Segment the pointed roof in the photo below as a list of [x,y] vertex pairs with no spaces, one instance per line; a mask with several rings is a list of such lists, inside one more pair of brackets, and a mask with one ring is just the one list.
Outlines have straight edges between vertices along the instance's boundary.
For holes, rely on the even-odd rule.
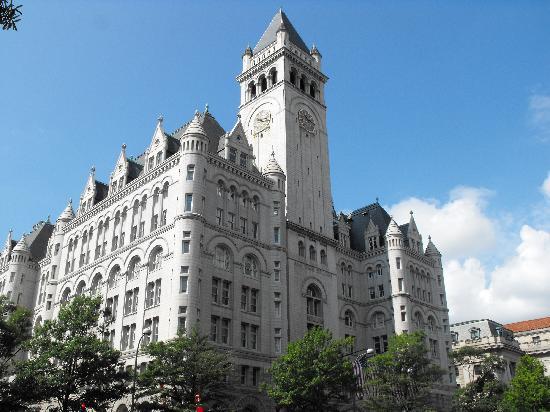
[[410,238],[412,234],[413,235],[417,237],[420,237],[420,234],[417,228],[413,214],[413,211],[410,211],[410,220],[408,226],[407,234]]
[[369,221],[365,229],[365,233],[371,234],[375,233],[379,233],[379,229],[373,221],[373,220],[369,218]]
[[72,199],[70,199],[69,202],[64,210],[59,217],[58,220],[70,220],[74,218],[74,214],[72,206]]
[[265,167],[263,171],[264,174],[268,174],[275,173],[279,174],[284,175],[284,172],[278,163],[275,158],[275,154],[276,153],[272,152],[270,158]]
[[388,227],[386,231],[386,236],[403,236],[403,234],[394,219],[392,218],[389,223]]
[[15,252],[30,252],[30,250],[26,242],[26,235],[23,235],[13,250]]
[[197,110],[193,118],[187,127],[185,131],[184,135],[193,134],[197,134],[205,136],[207,136],[207,135],[202,125],[202,123],[199,116],[199,112]]
[[272,19],[269,25],[254,48],[254,52],[255,54],[276,41],[278,29],[283,29],[287,31],[289,40],[300,49],[309,54],[310,50],[295,29],[284,12],[280,8]]
[[5,246],[4,246],[6,250],[9,250],[11,248],[12,244],[12,229],[10,229],[8,233],[7,240],[6,238]]
[[431,236],[429,236],[428,239],[428,244],[426,248],[425,253],[427,256],[434,255],[442,256],[441,255],[441,254],[438,250],[434,244],[431,239]]

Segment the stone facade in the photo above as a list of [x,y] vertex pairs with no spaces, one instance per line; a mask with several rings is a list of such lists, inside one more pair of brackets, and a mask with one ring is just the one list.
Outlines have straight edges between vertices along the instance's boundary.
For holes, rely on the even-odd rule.
[[[487,353],[498,356],[504,360],[505,364],[504,370],[497,374],[498,379],[505,383],[509,383],[515,373],[516,365],[523,353],[518,342],[514,338],[514,332],[503,325],[488,319],[463,322],[451,325],[452,346],[453,350],[468,346],[481,349]],[[455,365],[455,373],[457,385],[462,387],[475,380],[480,373],[478,365],[469,363],[465,364]]]
[[[285,351],[288,342],[300,338],[309,328],[318,325],[329,328],[337,336],[355,336],[355,349],[371,348],[383,353],[392,334],[424,329],[431,359],[449,372],[433,392],[442,402],[456,384],[447,357],[451,342],[441,256],[431,239],[425,246],[412,214],[409,222],[399,226],[377,202],[346,215],[333,211],[324,90],[328,78],[321,71],[322,57],[316,47],[308,49],[284,13],[277,12],[255,49],[247,48],[242,56],[243,70],[237,78],[242,93],[237,122],[227,133],[207,110],[195,114],[191,120],[170,134],[159,118],[148,149],[138,158],[127,157],[124,145],[107,185],[98,181],[92,168],[75,213],[69,203],[53,227],[43,255],[32,258],[33,271],[24,304],[34,309],[36,324],[55,317],[62,303],[78,293],[101,294],[110,312],[108,338],[130,366],[143,327],[151,327],[153,341],[173,338],[179,329],[197,326],[220,347],[231,349],[236,361],[235,382],[241,387],[237,406],[247,410],[267,410],[256,389],[273,359]],[[7,285],[16,250],[6,250],[0,282]]]
[[545,375],[550,376],[550,317],[536,319],[523,321],[507,324],[506,327],[513,331],[516,339],[519,343],[520,347],[525,353],[537,358],[542,362],[545,368]]

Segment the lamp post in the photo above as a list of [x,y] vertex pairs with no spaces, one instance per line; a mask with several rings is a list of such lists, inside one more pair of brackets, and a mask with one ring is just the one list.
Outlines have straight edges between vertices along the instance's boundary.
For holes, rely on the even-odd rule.
[[[361,362],[363,358],[369,358],[375,355],[375,351],[371,348],[366,348],[368,349],[363,349],[349,353],[348,353],[343,356],[351,356],[357,354],[359,354],[354,361],[354,372],[356,375],[359,374],[358,380],[360,385],[363,386],[363,371]],[[356,405],[357,389],[353,394],[353,410],[356,411]],[[356,362],[358,365],[358,367],[355,367]]]
[[135,392],[136,381],[137,375],[137,362],[140,344],[144,336],[150,336],[152,332],[150,328],[147,328],[143,330],[143,331],[136,348],[134,367],[134,372],[132,388],[131,407],[131,412],[134,412]]

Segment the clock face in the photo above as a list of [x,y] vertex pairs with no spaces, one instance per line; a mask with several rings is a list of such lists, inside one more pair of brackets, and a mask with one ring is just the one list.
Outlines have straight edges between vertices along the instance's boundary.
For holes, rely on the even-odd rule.
[[254,130],[254,136],[260,135],[264,133],[268,130],[270,129],[271,119],[271,115],[269,111],[264,110],[259,112],[254,120],[253,126]]
[[315,133],[315,123],[312,115],[306,110],[302,109],[298,111],[298,123],[300,127],[311,133]]

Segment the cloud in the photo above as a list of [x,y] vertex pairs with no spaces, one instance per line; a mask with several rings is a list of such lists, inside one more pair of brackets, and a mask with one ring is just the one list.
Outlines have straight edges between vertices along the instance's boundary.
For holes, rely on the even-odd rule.
[[424,200],[413,197],[402,201],[388,209],[398,223],[407,223],[410,217],[409,213],[412,209],[419,230],[424,236],[424,243],[427,244],[427,235],[430,235],[439,249],[445,252],[446,259],[466,258],[494,248],[496,241],[498,224],[487,216],[484,211],[488,199],[493,193],[485,189],[468,187],[458,187],[450,192],[449,200],[444,205],[435,200]]
[[[486,207],[492,193],[484,188],[459,187],[451,191],[445,204],[431,199],[408,198],[389,208],[390,212],[399,223],[405,223],[409,219],[408,210],[414,210],[415,219],[420,232],[426,235],[430,233],[436,245],[443,255],[444,275],[451,323],[473,319],[489,318],[502,323],[536,318],[550,315],[550,241],[550,232],[527,224],[512,230],[501,220],[488,215]],[[542,186],[543,193],[550,197],[550,174]],[[506,244],[506,253],[502,254],[503,244]]]
[[548,198],[550,198],[550,173],[548,173],[547,177],[540,188],[541,192]]
[[530,97],[529,104],[529,108],[530,122],[540,140],[545,142],[550,141],[550,95],[535,94]]

